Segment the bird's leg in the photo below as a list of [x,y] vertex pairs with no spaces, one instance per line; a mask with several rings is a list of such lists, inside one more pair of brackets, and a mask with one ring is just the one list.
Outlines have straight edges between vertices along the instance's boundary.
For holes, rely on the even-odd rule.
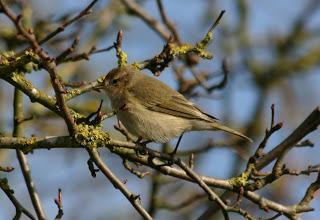
[[170,153],[168,154],[172,155],[175,155],[176,153],[182,138],[184,134],[185,133],[182,133],[179,138],[176,145],[174,150]]
[[143,138],[142,137],[138,137],[138,138],[135,142],[135,144],[139,146],[138,150],[136,152],[143,155],[146,155],[147,151],[145,149],[147,144],[151,142],[150,140],[144,141],[142,141]]

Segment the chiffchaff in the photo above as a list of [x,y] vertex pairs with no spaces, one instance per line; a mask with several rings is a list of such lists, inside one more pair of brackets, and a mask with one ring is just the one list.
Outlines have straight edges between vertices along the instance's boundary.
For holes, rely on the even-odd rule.
[[183,95],[168,86],[162,82],[148,75],[132,66],[128,66],[116,68],[110,71],[106,76],[102,84],[96,88],[104,89],[111,101],[112,107],[116,113],[117,117],[129,132],[133,135],[143,140],[161,143],[165,143],[174,138],[179,136],[188,131],[213,130],[221,130],[246,139],[250,141],[252,140],[241,133],[221,124],[216,118],[202,111],[191,102],[186,99]]

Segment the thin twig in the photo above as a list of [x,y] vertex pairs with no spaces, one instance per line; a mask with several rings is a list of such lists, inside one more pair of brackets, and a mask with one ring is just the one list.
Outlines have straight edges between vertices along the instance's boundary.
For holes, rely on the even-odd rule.
[[15,207],[16,211],[16,215],[12,218],[17,220],[21,218],[21,214],[23,213],[24,214],[29,218],[32,220],[36,220],[36,218],[25,208],[21,205],[19,201],[15,198],[13,190],[11,190],[8,184],[6,179],[0,179],[0,187],[10,200]]
[[165,29],[166,28],[154,18],[150,15],[143,9],[133,0],[121,0],[121,1],[127,8],[129,12],[136,15],[142,19],[149,27],[157,33],[167,42],[170,37],[170,33]]
[[299,127],[292,132],[285,140],[278,145],[272,150],[269,153],[265,154],[263,158],[260,159],[256,165],[256,169],[260,170],[261,169],[270,163],[276,158],[278,157],[285,152],[286,152],[292,148],[304,137],[313,131],[319,126],[320,122],[320,109],[318,106],[299,126]]
[[132,205],[144,219],[152,219],[152,218],[148,213],[142,206],[139,200],[139,195],[136,195],[129,191],[128,189],[122,181],[118,179],[102,160],[99,155],[98,150],[94,148],[92,149],[87,149],[92,159],[97,166],[105,176],[116,188],[120,190],[123,194],[129,201]]
[[123,160],[123,166],[130,172],[139,178],[141,178],[141,179],[145,177],[145,176],[150,174],[150,172],[146,171],[148,172],[141,172],[137,170],[136,170],[132,167],[130,165],[128,160],[124,159]]
[[127,141],[132,142],[134,139],[134,137],[130,134],[129,133],[118,119],[118,123],[117,124],[113,126],[115,130],[119,131],[121,134],[125,136]]
[[72,43],[71,46],[66,49],[55,58],[57,64],[60,63],[68,56],[72,53],[74,52],[80,41],[80,38],[78,37],[76,37]]
[[59,187],[58,192],[58,194],[57,198],[54,199],[55,204],[57,205],[58,211],[57,216],[56,214],[55,220],[61,220],[64,214],[63,210],[62,201],[62,191]]
[[212,190],[208,187],[208,186],[202,179],[202,178],[191,169],[180,159],[177,159],[173,161],[176,164],[182,169],[183,169],[190,178],[194,179],[197,184],[208,194],[209,198],[209,200],[214,201],[219,205],[224,215],[225,219],[229,219],[227,213],[230,212],[235,212],[240,214],[248,219],[255,219],[247,212],[240,208],[231,207],[224,203],[220,197]]
[[88,6],[77,15],[68,21],[61,25],[52,32],[50,33],[46,36],[43,39],[39,40],[39,45],[41,45],[48,41],[57,35],[61,32],[65,30],[66,27],[79,20],[83,17],[88,15],[92,13],[91,8],[95,5],[98,0],[93,0]]
[[122,30],[119,30],[117,36],[116,42],[114,43],[114,47],[116,51],[116,55],[118,59],[118,65],[119,67],[124,66],[127,64],[127,55],[123,52],[122,48],[122,44],[123,32]]
[[181,209],[191,205],[196,202],[206,197],[208,195],[204,193],[197,193],[193,195],[181,202],[176,204],[177,203],[173,203],[163,202],[163,204],[161,204],[160,203],[159,208],[166,209],[173,211],[177,211]]
[[250,163],[252,162],[256,163],[257,161],[255,160],[259,159],[264,156],[263,153],[263,151],[266,146],[267,142],[269,139],[274,133],[282,128],[283,124],[280,122],[275,125],[274,124],[274,115],[275,117],[274,108],[274,104],[272,104],[271,107],[271,116],[270,129],[266,129],[264,138],[263,139],[256,150],[252,157],[250,158],[248,162]]
[[161,17],[162,21],[167,27],[169,29],[173,36],[175,41],[179,43],[181,43],[181,41],[178,33],[176,28],[172,22],[169,19],[165,12],[164,7],[162,3],[162,0],[157,0],[157,4]]
[[[30,169],[27,158],[21,150],[17,149],[16,148],[16,153],[22,173],[28,190],[29,194],[31,200],[35,211],[37,215],[38,219],[42,220],[46,219],[45,213],[42,204],[39,194],[38,194],[34,183],[31,176]],[[14,101],[13,105],[14,109],[14,125],[13,136],[16,137],[23,136],[22,120],[20,119],[24,118],[23,113],[23,93],[15,87],[14,96]]]
[[225,59],[223,59],[221,67],[223,75],[223,78],[218,84],[210,86],[207,90],[209,92],[213,92],[211,91],[223,89],[226,85],[228,80],[228,77],[230,73],[230,71],[228,67],[227,60]]
[[306,191],[305,195],[304,196],[299,203],[299,205],[304,206],[309,205],[314,198],[316,191],[318,191],[320,188],[320,170],[318,173],[317,179],[312,183],[310,185]]

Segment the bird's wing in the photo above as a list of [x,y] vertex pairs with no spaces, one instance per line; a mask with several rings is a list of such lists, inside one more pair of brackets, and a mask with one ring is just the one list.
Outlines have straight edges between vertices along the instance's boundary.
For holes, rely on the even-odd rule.
[[[175,116],[191,119],[195,119],[208,121],[213,122],[211,121],[216,120],[218,119],[214,117],[206,113],[205,113],[197,107],[191,102],[186,99],[186,98],[179,94],[171,96],[169,100],[168,100],[164,103],[159,103],[151,108],[153,108],[157,109],[155,110],[158,111],[165,113],[171,114]],[[167,110],[167,112],[164,111]]]
[[[212,122],[217,120],[216,118],[210,115],[203,112],[191,102],[186,99],[185,97],[175,90],[171,88],[165,84],[149,76],[147,81],[144,81],[144,85],[139,82],[140,87],[136,85],[130,88],[129,91],[130,95],[134,97],[137,102],[144,106],[149,110],[163,113],[172,115],[178,117],[201,120]],[[144,89],[147,87],[149,89]]]

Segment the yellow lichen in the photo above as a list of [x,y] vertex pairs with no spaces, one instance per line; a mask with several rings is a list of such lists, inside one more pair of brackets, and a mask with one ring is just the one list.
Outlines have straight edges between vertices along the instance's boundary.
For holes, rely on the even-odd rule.
[[195,48],[196,53],[202,58],[205,59],[212,59],[213,57],[213,56],[210,52],[203,50],[205,49]]
[[142,65],[136,62],[135,62],[131,64],[131,66],[138,70],[141,70],[142,69]]
[[205,48],[207,44],[205,40],[205,42],[202,41],[195,46],[193,46],[188,44],[184,44],[179,46],[175,46],[170,49],[170,55],[172,55],[174,57],[181,56],[191,52],[198,54],[201,58],[208,59],[212,59],[213,55],[209,52],[205,51]]
[[37,55],[32,51],[34,50],[26,50],[24,53],[24,54],[29,56],[33,56],[33,57]]
[[75,96],[81,94],[81,90],[79,89],[71,89],[73,90],[69,90],[67,91],[68,95],[73,96]]
[[0,65],[9,65],[11,61],[9,60],[15,55],[13,51],[3,51],[5,52],[1,52],[0,55]]
[[241,174],[240,176],[232,178],[229,181],[230,184],[236,187],[244,187],[250,184],[250,176],[252,172],[255,168],[253,164],[249,164],[249,165],[246,171]]
[[30,82],[25,79],[21,73],[14,72],[11,77],[11,79],[15,82],[16,82],[21,85],[23,84],[24,85],[30,89],[31,92],[31,90],[33,87],[33,86]]
[[84,117],[84,115],[80,114],[75,111],[71,109],[70,108],[70,112],[71,116],[76,120],[85,118]]
[[10,63],[6,58],[5,60],[2,56],[0,60],[0,65],[8,65]]
[[23,153],[28,154],[26,153],[32,152],[35,144],[37,140],[35,137],[30,137],[32,138],[28,138],[22,143],[24,146],[23,150],[22,148]]
[[13,51],[5,51],[0,53],[0,67],[1,73],[5,74],[9,74],[13,72],[24,72],[22,73],[30,72],[33,70],[38,68],[37,64],[39,59],[39,57],[31,51],[25,51],[24,53],[16,55]]
[[94,126],[85,124],[81,124],[79,125],[78,126],[78,130],[75,136],[76,141],[81,145],[85,147],[92,148],[101,147],[108,143],[110,139],[108,134],[103,131],[102,131],[100,126]]
[[9,58],[14,56],[15,55],[14,51],[5,51],[0,54],[6,58]]
[[191,45],[187,44],[184,44],[180,46],[175,46],[171,48],[170,53],[171,55],[176,56],[180,56],[186,54],[191,51],[193,47]]
[[119,68],[120,67],[127,65],[127,54],[120,49],[118,51],[117,49],[118,64]]

